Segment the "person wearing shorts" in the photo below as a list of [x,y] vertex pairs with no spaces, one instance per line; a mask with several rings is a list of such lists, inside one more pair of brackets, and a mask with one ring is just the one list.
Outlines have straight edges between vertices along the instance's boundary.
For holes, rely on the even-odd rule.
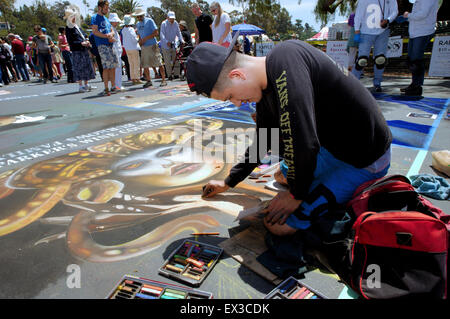
[[[119,63],[117,55],[114,51],[113,44],[115,40],[111,24],[106,16],[109,11],[109,2],[106,0],[98,0],[98,12],[93,16],[91,20],[94,37],[100,57],[103,69],[103,78],[105,89],[103,93],[105,95],[110,95],[111,93],[116,91],[115,86],[115,69],[118,67]],[[109,82],[112,90],[109,89]]]
[[165,72],[161,54],[156,38],[158,31],[157,27],[153,19],[145,17],[145,12],[142,8],[138,8],[132,15],[139,21],[136,25],[137,31],[139,38],[139,44],[141,47],[141,66],[143,69],[144,75],[146,82],[143,87],[147,88],[153,85],[152,84],[149,68],[159,68],[162,80],[160,86],[166,86],[167,84],[165,77]]

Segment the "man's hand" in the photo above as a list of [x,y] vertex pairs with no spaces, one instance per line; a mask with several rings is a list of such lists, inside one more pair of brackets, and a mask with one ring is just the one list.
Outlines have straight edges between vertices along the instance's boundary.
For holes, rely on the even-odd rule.
[[297,200],[291,195],[289,191],[284,191],[278,193],[271,201],[269,207],[261,212],[267,214],[265,217],[267,223],[274,224],[278,222],[281,225],[285,223],[290,214],[294,212],[299,206],[302,202],[302,200]]
[[408,18],[409,14],[409,12],[405,11],[403,15],[404,18]]
[[223,181],[212,180],[209,182],[204,186],[203,185],[203,190],[202,197],[208,197],[206,198],[212,197],[217,194],[223,192],[224,192],[229,189],[229,186]]

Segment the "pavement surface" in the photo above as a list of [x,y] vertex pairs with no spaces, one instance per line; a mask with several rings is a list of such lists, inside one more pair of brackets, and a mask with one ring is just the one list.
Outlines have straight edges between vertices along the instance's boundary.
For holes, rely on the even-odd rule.
[[[176,80],[161,89],[157,80],[152,88],[144,89],[140,86],[125,86],[125,91],[106,97],[99,96],[103,86],[98,77],[92,84],[98,88],[86,93],[78,93],[76,84],[59,83],[49,84],[17,82],[0,88],[0,248],[1,298],[105,298],[125,274],[176,284],[181,284],[159,275],[158,270],[170,253],[187,238],[217,245],[247,226],[234,220],[241,208],[247,208],[271,196],[263,186],[250,181],[210,201],[200,199],[201,187],[208,180],[225,178],[231,166],[208,159],[195,163],[185,162],[201,149],[216,150],[231,145],[239,150],[240,142],[222,138],[196,141],[197,136],[206,136],[215,129],[254,128],[250,114],[255,110],[251,104],[239,109],[227,102],[222,102],[191,94],[184,82]],[[409,85],[409,79],[385,76],[383,93],[374,94],[394,136],[390,174],[414,175],[424,173],[443,176],[431,167],[431,152],[450,149],[450,121],[445,120],[450,96],[450,79],[426,79],[423,98],[406,98],[399,95],[399,87]],[[225,254],[198,289],[214,293],[214,298],[264,298],[275,286]],[[306,274],[305,282],[331,298],[351,298],[345,286],[338,282],[336,276],[315,270]],[[190,234],[196,231],[220,232],[220,236],[196,238]],[[429,199],[437,206],[450,214],[450,201]],[[367,77],[361,80],[369,89],[371,80]]]

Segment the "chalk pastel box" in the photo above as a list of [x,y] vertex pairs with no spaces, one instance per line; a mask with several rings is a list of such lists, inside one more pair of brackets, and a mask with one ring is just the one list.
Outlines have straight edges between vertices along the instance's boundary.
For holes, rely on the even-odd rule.
[[211,293],[191,288],[187,288],[175,285],[129,275],[125,275],[119,282],[111,293],[106,297],[109,299],[213,299],[213,294]]
[[173,279],[178,280],[193,286],[199,286],[205,279],[219,259],[219,258],[223,251],[222,248],[191,240],[185,240],[169,257],[159,269],[159,274]]
[[328,299],[328,298],[314,289],[291,276],[284,281],[280,284],[268,294],[263,299]]

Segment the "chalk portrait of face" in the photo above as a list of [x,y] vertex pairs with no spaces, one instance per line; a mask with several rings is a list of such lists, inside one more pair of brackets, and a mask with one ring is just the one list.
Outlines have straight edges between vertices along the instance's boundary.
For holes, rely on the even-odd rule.
[[[72,256],[93,262],[113,262],[144,254],[158,247],[182,231],[189,230],[199,232],[219,226],[219,220],[225,215],[234,217],[244,208],[250,207],[261,201],[261,196],[267,196],[267,190],[237,188],[232,192],[206,200],[201,198],[201,186],[208,178],[224,178],[231,166],[211,159],[198,163],[190,163],[185,160],[196,152],[200,152],[204,147],[190,147],[190,141],[198,134],[221,128],[223,123],[218,120],[204,120],[201,132],[194,132],[195,120],[131,135],[61,156],[39,162],[20,169],[0,173],[0,243],[3,236],[19,233],[27,240],[13,242],[20,247],[36,247],[65,239],[67,248]],[[40,234],[40,238],[25,236],[30,229],[40,229],[40,225],[46,225],[46,232]],[[113,235],[121,231],[120,242]]]

